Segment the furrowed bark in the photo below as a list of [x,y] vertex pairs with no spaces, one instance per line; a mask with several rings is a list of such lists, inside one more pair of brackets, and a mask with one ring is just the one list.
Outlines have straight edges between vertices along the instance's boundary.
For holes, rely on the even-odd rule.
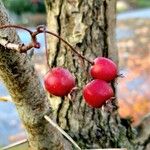
[[[89,77],[88,72],[90,66],[86,62],[83,66],[80,59],[69,49],[59,40],[53,37],[49,37],[49,62],[51,67],[58,66],[62,66],[67,68],[75,75],[78,88],[79,88],[74,94],[73,100],[71,101],[67,98],[63,98],[63,99],[50,95],[50,100],[54,113],[57,123],[79,144],[81,148],[118,148],[123,147],[129,150],[134,150],[136,149],[141,150],[141,145],[139,145],[136,139],[137,132],[131,126],[130,120],[124,119],[120,119],[117,109],[117,102],[116,100],[112,102],[111,107],[109,107],[109,104],[101,109],[93,109],[87,106],[84,101],[82,97],[82,89],[85,84],[89,81]],[[59,35],[64,38],[75,47],[79,51],[87,57],[92,60],[98,56],[104,56],[112,59],[117,63],[118,63],[116,46],[115,41],[116,10],[115,9],[116,1],[114,0],[45,0],[47,11],[47,19],[48,29],[53,31]],[[147,148],[142,150],[148,150]]]
[[[54,111],[54,118],[61,127],[83,148],[125,147],[130,150],[150,150],[150,135],[149,128],[145,125],[149,123],[149,119],[144,119],[142,123],[137,127],[138,135],[132,128],[129,120],[125,119],[120,119],[118,115],[116,101],[113,101],[111,107],[107,105],[101,109],[93,109],[88,107],[82,98],[82,88],[89,80],[88,70],[90,66],[86,62],[84,66],[81,62],[83,61],[78,58],[65,46],[64,46],[60,40],[51,37],[49,40],[49,62],[51,66],[66,66],[76,77],[79,90],[74,93],[74,98],[70,102],[67,97],[62,99],[50,95],[50,99],[51,105]],[[48,26],[50,30],[62,36],[78,49],[82,53],[91,59],[91,60],[98,56],[103,56],[108,57],[117,62],[117,52],[114,37],[115,29],[114,31],[115,23],[115,0],[45,0],[47,7],[48,19]],[[0,46],[0,77],[4,82],[10,93],[18,111],[21,119],[28,133],[29,144],[31,149],[42,150],[69,150],[73,149],[70,145],[55,128],[48,124],[44,118],[44,115],[49,115],[50,106],[32,63],[26,54],[21,54],[18,52],[12,50],[6,49],[2,46]],[[0,38],[7,40],[12,43],[18,43],[20,42],[15,30],[9,29],[0,30]],[[0,26],[11,22],[1,2],[0,3]]]
[[[51,110],[50,105],[36,72],[32,63],[27,55],[28,54],[21,54],[14,50],[5,49],[3,46],[0,46],[0,76],[9,91],[10,94],[17,109],[21,119],[27,132],[30,148],[33,150],[52,150],[52,149],[56,150],[60,149],[64,150],[68,149],[72,149],[70,145],[55,128],[54,128],[44,119],[44,115],[49,115]],[[20,43],[19,39],[14,29],[8,28],[4,30],[0,30],[0,38],[6,39],[10,42],[15,43]],[[11,22],[8,15],[1,1],[0,2],[0,25],[10,24]]]

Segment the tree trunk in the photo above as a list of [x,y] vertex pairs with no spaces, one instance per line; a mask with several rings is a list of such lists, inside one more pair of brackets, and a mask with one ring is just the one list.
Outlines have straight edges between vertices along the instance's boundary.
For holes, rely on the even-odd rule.
[[[131,127],[129,121],[125,119],[120,119],[118,115],[116,101],[112,101],[111,108],[107,105],[101,109],[93,109],[87,106],[82,98],[82,87],[90,80],[88,74],[89,64],[87,63],[83,64],[81,60],[76,57],[71,51],[58,40],[51,37],[49,40],[49,62],[51,66],[63,66],[68,68],[76,77],[77,85],[79,89],[74,93],[74,97],[71,102],[68,98],[63,98],[63,99],[56,97],[50,95],[50,99],[51,105],[54,110],[53,112],[54,118],[61,127],[68,132],[69,135],[83,148],[125,147],[131,150],[150,150],[150,128],[146,126],[150,121],[149,117],[142,121],[142,122],[138,127],[139,134],[136,134]],[[15,51],[7,49],[0,45],[0,77],[4,82],[10,93],[15,104],[21,119],[27,131],[30,148],[37,150],[71,150],[72,147],[59,132],[46,122],[43,116],[50,113],[51,109],[48,100],[37,76],[35,70],[31,61],[27,54],[21,54]],[[104,56],[112,59],[117,63],[117,54],[114,37],[115,17],[115,0],[59,0],[46,0],[48,19],[48,25],[49,29],[62,36],[67,40],[82,53],[91,60],[98,56]],[[4,30],[0,30],[0,38],[5,38],[10,42],[19,43],[20,41],[14,29],[6,29]],[[10,20],[3,5],[0,0],[0,25],[9,24]],[[140,138],[135,138],[136,135]]]
[[[44,115],[50,113],[51,109],[48,100],[37,75],[32,63],[27,55],[28,54],[21,54],[18,52],[12,50],[6,49],[0,45],[0,77],[4,82],[15,104],[21,119],[28,134],[29,145],[32,150],[48,150],[55,149],[53,150],[64,149],[71,149],[70,144],[66,143],[65,139],[63,139],[62,135],[55,129],[44,119]],[[16,34],[15,30],[11,29],[0,30],[0,37],[3,38],[8,39],[8,42],[19,43],[19,39]],[[3,5],[0,0],[0,25],[10,24],[10,20],[6,11]]]
[[[60,98],[50,95],[50,99],[51,105],[54,110],[54,115],[57,122],[82,148],[117,148],[123,147],[129,150],[142,149],[143,147],[142,145],[138,144],[137,139],[135,141],[136,134],[135,130],[130,126],[130,121],[125,119],[121,119],[118,115],[117,106],[117,101],[115,100],[101,109],[94,109],[87,106],[84,101],[82,95],[82,89],[89,80],[88,70],[90,66],[86,63],[83,65],[78,57],[59,40],[54,37],[49,37],[49,64],[53,67],[58,66],[62,66],[67,68],[74,74],[76,78],[77,86],[79,89],[75,94],[75,96],[71,102],[68,98]],[[65,39],[76,48],[79,52],[83,54],[88,58],[92,60],[98,56],[102,56],[107,57],[113,59],[117,64],[117,53],[115,39],[116,11],[115,9],[116,1],[114,0],[49,0],[45,0],[46,4],[47,12],[47,18],[48,30],[53,31]],[[113,87],[115,85],[112,83]]]

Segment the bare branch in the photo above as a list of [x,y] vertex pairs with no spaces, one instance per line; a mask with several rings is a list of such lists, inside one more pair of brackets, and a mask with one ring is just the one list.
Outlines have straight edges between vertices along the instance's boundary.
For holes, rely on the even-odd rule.
[[5,102],[9,102],[7,101],[12,102],[12,99],[10,97],[6,96],[4,97],[0,97],[0,101]]
[[6,40],[4,39],[0,39],[0,44],[6,48],[18,51],[19,53],[20,51],[20,45],[18,44],[10,43]]
[[50,119],[50,116],[49,118],[46,114],[44,117],[48,122],[62,133],[74,146],[79,150],[81,150],[81,149],[73,139],[62,129],[55,123]]
[[8,146],[2,148],[2,150],[6,150],[15,148],[20,145],[27,143],[28,141],[29,140],[25,139],[24,140],[14,143]]

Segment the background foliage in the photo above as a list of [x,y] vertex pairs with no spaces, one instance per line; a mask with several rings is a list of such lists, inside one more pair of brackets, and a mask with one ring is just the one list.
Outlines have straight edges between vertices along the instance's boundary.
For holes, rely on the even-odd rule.
[[45,13],[45,9],[44,0],[3,0],[3,2],[6,7],[6,8],[15,13],[19,15],[22,13],[27,12],[37,13],[35,12]]

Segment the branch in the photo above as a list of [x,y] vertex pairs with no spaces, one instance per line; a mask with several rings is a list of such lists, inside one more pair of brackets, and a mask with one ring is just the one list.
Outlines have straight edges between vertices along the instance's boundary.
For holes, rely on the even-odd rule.
[[[52,32],[46,30],[45,26],[43,25],[38,26],[34,32],[33,32],[30,30],[24,27],[16,25],[14,25],[8,24],[10,25],[6,25],[0,26],[0,29],[11,28],[15,28],[24,30],[28,32],[29,32],[30,35],[32,40],[28,45],[23,45],[25,44],[17,46],[15,45],[10,45],[9,41],[8,43],[7,41],[3,42],[2,43],[3,46],[6,47],[9,42],[9,47],[11,49],[15,48],[14,47],[21,52],[26,52],[32,48],[40,48],[40,44],[41,43],[37,42],[37,38],[36,38],[38,34],[43,33],[44,33],[45,43],[45,49],[47,49],[46,36],[46,32],[47,33],[58,38],[59,39],[67,45],[68,45],[73,52],[78,55],[78,57],[83,59],[87,61],[89,63],[93,65],[95,63],[93,62],[81,54],[77,51],[76,50],[71,44],[58,35]],[[47,52],[47,50],[46,51],[46,55],[48,55]],[[3,36],[2,39],[4,39]],[[48,60],[48,57],[47,58]],[[48,65],[49,67],[49,64]]]
[[10,149],[10,150],[14,148],[15,149],[17,149],[18,146],[24,146],[22,145],[28,142],[27,138],[26,140],[25,138],[24,140],[16,142],[17,143],[14,143],[2,148],[2,150],[6,150]]
[[55,123],[50,119],[50,116],[49,118],[46,114],[44,117],[49,123],[63,134],[78,150],[82,150],[81,149],[73,139],[62,129]]
[[7,49],[15,50],[21,53],[22,53],[26,52],[32,48],[40,48],[40,44],[36,41],[37,42],[32,42],[27,45],[21,44],[17,44],[11,43],[5,39],[1,38],[0,39],[0,45],[1,45]]
[[15,50],[19,52],[20,52],[20,45],[18,44],[10,43],[6,40],[4,39],[0,39],[0,45],[1,45],[6,48],[9,49]]
[[7,101],[12,102],[12,99],[9,97],[0,97],[0,101],[5,102],[9,102]]

